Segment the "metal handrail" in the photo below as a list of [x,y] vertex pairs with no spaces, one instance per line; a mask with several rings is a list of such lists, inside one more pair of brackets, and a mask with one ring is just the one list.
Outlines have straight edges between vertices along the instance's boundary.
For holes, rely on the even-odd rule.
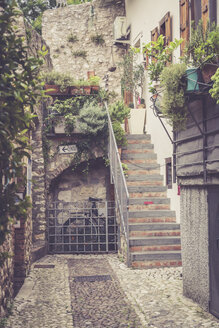
[[124,174],[120,158],[116,141],[109,112],[107,103],[105,101],[105,106],[107,113],[108,119],[109,137],[108,154],[110,165],[110,173],[111,181],[114,185],[115,195],[115,201],[116,207],[120,216],[121,222],[122,227],[125,238],[127,245],[127,265],[130,266],[129,251],[129,234],[128,215],[129,199],[129,195],[125,177]]

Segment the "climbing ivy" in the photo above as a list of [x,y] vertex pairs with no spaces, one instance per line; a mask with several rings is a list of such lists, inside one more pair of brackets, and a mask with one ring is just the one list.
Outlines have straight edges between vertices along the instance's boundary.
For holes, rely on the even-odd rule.
[[16,34],[16,22],[20,14],[16,6],[16,1],[11,1],[3,0],[1,3],[2,10],[0,16],[0,33],[1,37],[0,58],[0,246],[5,240],[6,236],[9,232],[9,223],[16,219],[26,218],[27,214],[27,210],[30,204],[29,199],[20,200],[17,195],[19,188],[18,177],[24,178],[23,173],[23,162],[24,158],[29,156],[28,152],[30,148],[29,144],[28,131],[30,130],[33,119],[33,108],[42,92],[42,87],[37,77],[41,60],[32,57],[28,59],[27,49],[23,43],[23,39]]

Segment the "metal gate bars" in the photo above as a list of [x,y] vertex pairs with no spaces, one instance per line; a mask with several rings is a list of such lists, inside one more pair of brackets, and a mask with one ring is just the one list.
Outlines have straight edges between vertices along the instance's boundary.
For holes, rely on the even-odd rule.
[[71,203],[61,202],[53,202],[48,205],[47,212],[48,236],[48,249],[49,253],[104,253],[117,251],[117,227],[115,213],[115,206],[114,202],[104,201],[90,197],[88,201]]

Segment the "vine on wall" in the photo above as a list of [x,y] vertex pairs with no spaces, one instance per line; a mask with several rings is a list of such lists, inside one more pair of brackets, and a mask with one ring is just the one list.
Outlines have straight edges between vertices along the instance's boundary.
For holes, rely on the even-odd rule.
[[20,200],[17,195],[19,188],[19,181],[23,179],[16,179],[20,177],[24,179],[23,172],[23,159],[29,156],[29,143],[28,132],[31,128],[33,117],[33,108],[41,94],[43,96],[42,87],[38,79],[38,75],[39,67],[43,59],[28,58],[27,48],[24,44],[22,38],[16,35],[15,24],[20,14],[16,6],[16,1],[10,1],[2,0],[1,5],[2,9],[0,17],[1,44],[0,59],[0,92],[1,96],[0,101],[0,246],[5,240],[6,236],[9,232],[9,223],[16,219],[26,218],[27,214],[27,210],[30,205],[29,199]]

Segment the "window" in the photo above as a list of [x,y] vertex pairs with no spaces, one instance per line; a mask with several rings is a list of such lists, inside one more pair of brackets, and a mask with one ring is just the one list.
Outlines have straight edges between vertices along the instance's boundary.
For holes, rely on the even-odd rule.
[[[212,22],[211,23],[215,22],[216,24],[216,16],[217,12],[216,7],[216,0],[180,0],[180,37],[184,39],[185,40],[181,45],[181,56],[183,51],[185,47],[186,41],[190,40],[189,39],[190,33],[190,18],[191,16],[191,21],[194,21],[196,26],[201,18],[202,19],[204,28],[208,27],[207,26],[208,21]],[[190,7],[190,2],[191,4],[191,15],[189,9]]]
[[184,39],[183,43],[181,45],[181,56],[182,54],[184,49],[187,41],[189,40],[190,31],[189,12],[189,0],[180,0],[180,37]]
[[160,26],[160,34],[164,35],[165,37],[165,45],[168,45],[172,40],[172,20],[170,16],[170,12],[168,12],[162,19],[159,24]]
[[171,156],[170,158],[166,158],[165,160],[166,164],[166,186],[167,184],[168,189],[172,189],[172,161]]

